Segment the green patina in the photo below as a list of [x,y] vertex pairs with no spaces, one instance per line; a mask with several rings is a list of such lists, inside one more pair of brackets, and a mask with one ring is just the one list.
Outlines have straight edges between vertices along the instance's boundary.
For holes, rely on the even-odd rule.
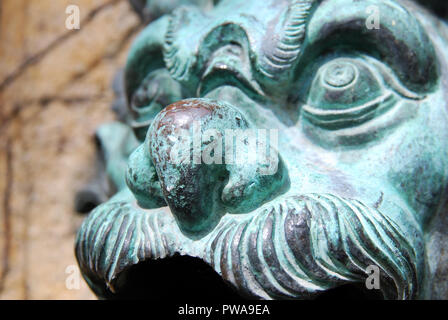
[[[448,180],[448,84],[447,27],[409,1],[375,0],[288,1],[222,0],[181,7],[147,25],[131,48],[125,72],[127,98],[132,119],[128,126],[115,124],[102,127],[98,136],[107,153],[106,168],[118,191],[116,195],[93,211],[85,221],[78,235],[76,253],[83,275],[97,295],[103,297],[120,291],[120,275],[139,262],[163,258],[178,254],[201,258],[244,296],[266,299],[296,299],[313,298],[324,291],[349,283],[364,283],[369,265],[378,266],[381,271],[381,290],[387,299],[430,298],[434,289],[434,257],[443,244],[430,241],[434,223],[444,220]],[[225,155],[248,151],[248,144],[230,145],[224,139],[227,130],[278,130],[276,171],[263,175],[267,163],[228,163]],[[199,124],[199,154],[209,154],[215,162],[194,161],[194,142],[185,143],[181,137],[194,136],[194,122]],[[379,29],[367,29],[368,7],[373,5],[380,11]],[[173,149],[192,156],[179,161],[173,161]],[[257,150],[267,147],[274,141],[256,143]]]

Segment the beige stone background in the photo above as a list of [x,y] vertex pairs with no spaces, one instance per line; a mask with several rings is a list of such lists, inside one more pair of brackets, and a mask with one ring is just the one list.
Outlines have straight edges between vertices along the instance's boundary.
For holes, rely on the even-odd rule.
[[[141,27],[139,20],[126,0],[0,0],[0,299],[95,299],[82,278],[79,289],[68,289],[66,285],[69,276],[80,276],[70,272],[70,266],[77,266],[74,255],[74,238],[84,216],[74,212],[74,194],[88,181],[95,155],[93,133],[98,126],[115,118],[109,108],[114,96],[110,84],[117,69],[124,64],[129,46]],[[66,7],[70,4],[78,5],[81,13],[81,30],[69,30],[65,29]]]

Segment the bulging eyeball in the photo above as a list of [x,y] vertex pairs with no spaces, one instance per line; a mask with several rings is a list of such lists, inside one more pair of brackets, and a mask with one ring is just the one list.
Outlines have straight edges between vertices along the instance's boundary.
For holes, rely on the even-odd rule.
[[303,116],[310,122],[318,126],[331,130],[343,128],[363,123],[371,119],[376,115],[388,109],[394,102],[393,95],[385,86],[381,74],[372,70],[362,59],[346,58],[337,58],[323,65],[318,71],[312,83],[309,93],[307,103],[303,108]]
[[147,131],[150,124],[157,114],[166,106],[181,99],[182,97],[180,84],[171,78],[169,72],[165,69],[157,69],[149,74],[142,82],[133,94],[131,101],[129,106],[133,115],[132,125],[137,137],[140,141],[144,140]]
[[364,104],[373,98],[382,95],[383,91],[379,80],[365,64],[357,60],[353,59],[340,58],[329,62],[320,68],[313,82],[309,96],[308,104],[313,107],[325,110],[342,110],[347,109]]

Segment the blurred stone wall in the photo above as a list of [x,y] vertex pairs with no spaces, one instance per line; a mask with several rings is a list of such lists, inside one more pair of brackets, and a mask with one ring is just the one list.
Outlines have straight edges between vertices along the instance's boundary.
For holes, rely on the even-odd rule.
[[[83,279],[76,289],[76,279],[79,275],[74,254],[74,242],[75,234],[84,217],[74,212],[73,206],[74,195],[88,180],[92,173],[95,156],[93,137],[95,129],[101,124],[112,120],[114,116],[110,110],[113,94],[110,85],[116,70],[124,65],[129,47],[133,39],[141,28],[140,21],[126,0],[0,0],[0,299],[94,299]],[[80,9],[81,30],[67,30],[65,26],[67,15],[65,11],[68,4],[78,5]]]

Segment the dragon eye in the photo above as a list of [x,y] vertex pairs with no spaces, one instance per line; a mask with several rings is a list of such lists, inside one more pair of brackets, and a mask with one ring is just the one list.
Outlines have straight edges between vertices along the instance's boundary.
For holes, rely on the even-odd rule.
[[394,96],[391,91],[386,89],[380,75],[371,70],[361,59],[338,58],[328,62],[319,69],[313,81],[309,92],[307,104],[303,108],[303,115],[306,120],[316,125],[329,130],[335,130],[350,127],[361,124],[373,118],[393,106],[395,102]]
[[142,82],[133,94],[130,105],[133,116],[132,125],[139,139],[145,139],[147,128],[158,113],[169,104],[182,99],[181,88],[179,84],[174,80],[171,77],[166,69],[159,69],[150,73]]

